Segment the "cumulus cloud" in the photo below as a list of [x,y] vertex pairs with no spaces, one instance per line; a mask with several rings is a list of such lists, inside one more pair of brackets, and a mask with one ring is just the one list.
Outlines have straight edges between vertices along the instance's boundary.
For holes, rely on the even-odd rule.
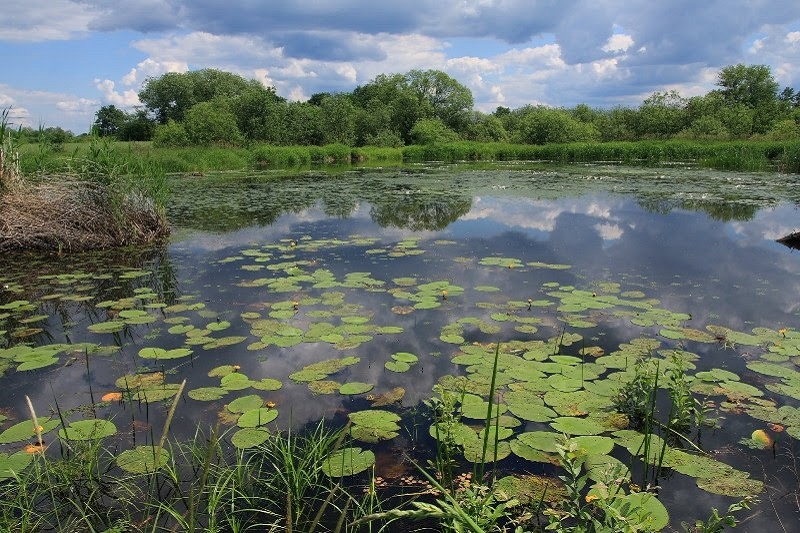
[[131,108],[141,104],[136,91],[131,89],[124,90],[121,92],[116,89],[116,85],[114,81],[106,79],[105,80],[95,79],[95,86],[101,94],[103,103],[114,105],[121,108]]
[[15,41],[30,42],[71,39],[85,34],[95,14],[89,7],[76,4],[69,0],[5,0],[2,9],[2,22],[0,22],[0,41]]
[[[200,68],[217,68],[260,80],[288,98],[305,98],[318,91],[348,91],[382,73],[402,73],[414,68],[443,69],[474,91],[476,108],[486,111],[502,104],[514,108],[528,104],[571,106],[581,102],[596,106],[637,105],[654,91],[671,88],[689,97],[713,89],[714,74],[723,66],[741,62],[770,64],[781,85],[800,85],[800,75],[794,65],[800,64],[800,3],[769,0],[677,0],[668,3],[637,0],[414,0],[375,3],[370,0],[289,0],[267,4],[245,0],[129,0],[123,3],[98,0],[11,0],[0,27],[0,42],[40,41],[131,32],[130,51],[142,54],[121,67],[123,72],[97,71],[87,78],[104,80],[96,85],[103,101],[134,102],[133,94],[148,77]],[[469,50],[462,48],[466,40],[473,44]]]

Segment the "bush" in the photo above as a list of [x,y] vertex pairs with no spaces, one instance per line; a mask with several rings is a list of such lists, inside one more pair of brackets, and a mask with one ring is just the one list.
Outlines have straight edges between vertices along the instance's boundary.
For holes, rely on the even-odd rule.
[[152,142],[154,147],[182,147],[189,145],[189,139],[186,131],[183,125],[170,119],[166,124],[156,126],[153,136]]
[[419,119],[410,130],[410,137],[413,143],[419,145],[424,145],[438,143],[450,143],[458,141],[459,137],[457,133],[448,127],[440,119]]
[[202,102],[193,106],[187,111],[184,124],[189,140],[192,144],[202,145],[217,144],[235,145],[241,143],[243,138],[238,129],[235,115],[223,106],[217,105],[213,102]]

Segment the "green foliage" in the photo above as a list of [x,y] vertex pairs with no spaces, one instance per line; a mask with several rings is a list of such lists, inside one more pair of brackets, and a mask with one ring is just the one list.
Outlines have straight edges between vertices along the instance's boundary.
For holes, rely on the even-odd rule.
[[189,145],[189,138],[185,128],[182,124],[171,119],[165,124],[156,125],[152,140],[154,147],[181,147]]
[[565,110],[549,108],[542,106],[531,107],[529,106],[515,112],[520,115],[514,135],[518,142],[537,144],[565,143],[595,140],[600,136],[593,125],[580,122]]
[[186,112],[184,126],[188,139],[192,144],[201,145],[219,144],[236,145],[242,141],[242,136],[238,129],[235,115],[230,111],[224,101],[217,100],[197,103]]
[[425,145],[439,143],[451,143],[457,141],[459,137],[457,133],[446,126],[444,122],[439,119],[420,119],[414,125],[409,133],[412,143],[420,145]]

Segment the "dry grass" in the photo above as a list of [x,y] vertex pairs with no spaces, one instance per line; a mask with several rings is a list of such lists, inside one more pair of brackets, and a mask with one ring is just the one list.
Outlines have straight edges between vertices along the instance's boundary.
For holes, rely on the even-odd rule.
[[0,253],[26,249],[64,252],[106,248],[149,243],[168,236],[169,230],[164,214],[147,199],[136,195],[129,195],[122,200],[101,184],[79,180],[73,176],[55,176],[33,183],[5,172],[0,178],[3,187],[0,191]]

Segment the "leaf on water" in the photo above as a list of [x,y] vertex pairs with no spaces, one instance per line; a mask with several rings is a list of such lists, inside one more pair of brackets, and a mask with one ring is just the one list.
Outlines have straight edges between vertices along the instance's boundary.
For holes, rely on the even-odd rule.
[[111,436],[117,433],[117,428],[111,421],[100,419],[91,419],[72,422],[65,428],[59,429],[59,437],[66,440],[75,440],[82,441],[95,440]]
[[372,467],[375,463],[375,457],[373,452],[369,450],[363,450],[357,447],[351,447],[338,450],[323,460],[321,467],[322,471],[330,477],[344,477],[358,474]]
[[129,450],[125,450],[116,457],[116,464],[123,470],[130,473],[139,474],[144,474],[153,473],[167,464],[171,456],[168,450],[152,445],[142,445]]

